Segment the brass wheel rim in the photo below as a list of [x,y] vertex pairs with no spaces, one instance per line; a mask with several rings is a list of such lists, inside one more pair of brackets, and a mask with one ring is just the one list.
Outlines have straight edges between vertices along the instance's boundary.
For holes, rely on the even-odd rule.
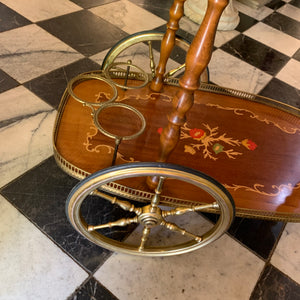
[[[107,70],[108,66],[112,64],[120,54],[128,48],[139,43],[142,43],[156,41],[160,41],[164,38],[164,33],[157,31],[145,31],[133,34],[125,38],[118,43],[113,47],[111,49],[107,54],[104,59],[102,65],[102,70]],[[189,42],[178,36],[175,36],[175,45],[187,52],[190,46]],[[206,68],[201,75],[201,82],[208,83],[209,79],[208,69]],[[171,70],[171,75],[167,76],[172,76],[177,72],[175,68],[173,73]],[[153,69],[152,74],[153,76]],[[151,60],[151,58],[148,59]]]
[[[218,183],[204,174],[197,172],[189,172],[187,168],[178,167],[174,168],[174,166],[169,164],[149,163],[137,163],[114,167],[95,173],[81,182],[73,189],[68,198],[66,204],[66,212],[73,227],[81,234],[89,240],[96,244],[109,250],[135,255],[150,256],[168,256],[186,253],[200,248],[218,239],[229,227],[234,217],[234,204],[229,193]],[[141,249],[137,246],[130,245],[125,242],[120,242],[109,238],[96,231],[89,231],[90,227],[83,218],[80,212],[81,205],[88,195],[95,192],[100,186],[116,180],[127,178],[138,177],[140,176],[156,176],[179,179],[195,185],[204,190],[214,198],[218,206],[220,214],[218,222],[209,230],[201,236],[201,240],[192,239],[182,244],[160,247],[145,247]],[[141,212],[140,208],[135,209]],[[146,211],[147,207],[142,209]]]

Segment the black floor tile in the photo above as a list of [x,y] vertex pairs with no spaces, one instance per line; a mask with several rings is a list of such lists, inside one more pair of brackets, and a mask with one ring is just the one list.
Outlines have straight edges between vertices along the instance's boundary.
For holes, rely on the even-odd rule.
[[235,29],[236,31],[243,32],[248,29],[254,25],[258,22],[257,20],[251,17],[240,12],[239,13],[240,21],[238,25]]
[[259,94],[263,96],[271,98],[277,100],[295,107],[300,108],[300,90],[285,83],[276,78],[273,78],[265,87]]
[[113,2],[120,1],[118,0],[69,0],[80,6],[84,8],[90,8],[107,4]]
[[128,35],[122,30],[99,17],[87,10],[76,12],[40,22],[37,24],[70,46],[86,56],[90,56],[112,47],[118,41]]
[[[240,242],[249,248],[262,258],[267,260],[273,252],[274,246],[276,246],[278,240],[285,225],[285,223],[281,222],[263,220],[237,217],[236,216],[228,231],[228,233]],[[216,223],[218,219],[218,215],[215,214],[205,213],[203,215],[207,218],[214,223]]]
[[92,272],[97,268],[110,256],[110,252],[99,247],[89,242],[75,231],[68,221],[65,212],[65,201],[71,189],[73,188],[77,181],[64,173],[56,164],[53,157],[51,157],[43,163],[23,175],[1,190],[1,194],[16,207],[30,220],[35,224],[61,247],[67,253],[75,259],[75,260],[89,271]]
[[273,0],[271,1],[265,5],[265,6],[275,10],[279,9],[281,7],[287,3],[281,0]]
[[267,266],[263,272],[260,279],[251,295],[250,300],[255,300],[259,299],[266,300],[273,300],[277,299],[292,300],[300,299],[300,285],[295,282],[271,265],[267,265]]
[[60,102],[60,100],[67,86],[68,81],[77,75],[84,72],[96,70],[100,70],[100,65],[89,59],[85,58],[76,62],[58,69],[34,79],[28,82],[24,83],[27,88],[49,104],[55,108],[57,108]]
[[242,34],[239,35],[222,46],[221,49],[227,52],[236,57],[241,59],[273,76],[277,74],[285,65],[289,61],[289,57],[261,43],[257,41]]
[[236,218],[228,231],[231,235],[256,253],[264,259],[268,259],[272,253],[273,249],[277,242],[286,223],[281,222],[261,220],[257,219],[241,218]]
[[76,292],[69,297],[68,296],[68,300],[115,300],[119,299],[117,298],[98,282],[93,278],[90,278],[86,283],[77,290],[75,291]]
[[157,0],[150,0],[152,1],[144,0],[128,0],[131,2],[137,5],[154,14],[167,21],[169,20],[169,10],[173,3],[173,0],[163,0],[165,1]]
[[300,8],[300,0],[293,0],[288,3],[292,5],[293,5],[299,8]]
[[9,8],[0,2],[0,32],[6,31],[12,29],[31,24],[31,22],[13,10]]
[[263,20],[263,23],[273,27],[282,32],[292,36],[298,39],[300,39],[300,35],[299,24],[300,23],[295,20],[290,18],[277,12],[274,12]]
[[293,58],[299,61],[300,61],[300,47],[297,52],[293,55]]
[[18,86],[19,84],[16,80],[10,77],[10,76],[0,69],[0,93],[1,93],[8,90]]

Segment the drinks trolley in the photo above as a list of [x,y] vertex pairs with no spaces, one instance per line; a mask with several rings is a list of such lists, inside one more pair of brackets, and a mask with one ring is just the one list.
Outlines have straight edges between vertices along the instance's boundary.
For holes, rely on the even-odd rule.
[[[129,36],[115,45],[106,55],[101,69],[78,75],[69,82],[60,103],[54,129],[53,142],[55,159],[60,167],[70,175],[81,180],[70,193],[66,203],[66,214],[73,227],[85,237],[94,243],[109,250],[147,256],[165,256],[185,253],[202,247],[219,238],[229,227],[235,215],[244,217],[300,222],[300,110],[271,99],[248,93],[214,85],[208,83],[208,64],[211,56],[218,20],[229,1],[225,0],[209,0],[206,15],[191,45],[176,35],[183,12],[185,0],[174,0],[165,34],[153,31],[142,32]],[[191,212],[200,218],[200,212],[215,214],[218,220],[208,226],[201,224],[192,226],[196,231],[188,230],[183,221],[175,221],[185,216],[185,224]],[[149,58],[148,67],[142,67],[132,59],[124,59],[126,50],[137,45],[146,50]],[[109,203],[123,211],[124,215],[111,220],[97,214],[97,206]],[[167,63],[175,47],[187,54],[184,63],[169,70]],[[114,232],[115,228],[130,227],[135,233],[125,238],[115,237]],[[160,44],[160,57],[156,67],[153,48]]]

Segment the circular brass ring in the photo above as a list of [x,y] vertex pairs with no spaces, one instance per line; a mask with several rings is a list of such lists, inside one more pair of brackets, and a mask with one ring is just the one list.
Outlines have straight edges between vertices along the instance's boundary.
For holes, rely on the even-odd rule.
[[[117,89],[114,83],[106,78],[100,76],[96,74],[81,74],[71,79],[73,80],[70,80],[67,86],[68,93],[76,100],[81,103],[86,105],[86,104],[94,106],[102,106],[108,103],[112,102],[117,98],[118,94]],[[104,103],[99,103],[89,102],[82,99],[77,96],[73,91],[74,84],[78,84],[82,82],[87,80],[91,80],[92,79],[102,81],[109,85],[112,89],[113,93],[113,95],[109,100]]]
[[[131,63],[127,62],[117,62],[111,64],[104,70],[104,74],[107,79],[113,81],[114,84],[119,87],[125,89],[136,89],[144,87],[148,83],[149,79],[147,74],[144,70],[137,66]],[[116,74],[116,78],[124,78],[124,79],[128,76],[131,80],[130,75],[134,74],[135,75],[133,79],[143,79],[143,83],[137,86],[130,86],[124,85],[114,82],[112,78],[111,77],[110,72],[112,72]],[[113,70],[111,69],[115,67],[120,65],[124,65],[128,67],[132,67],[136,68],[139,72],[135,72],[129,71],[128,73],[126,70],[120,69]],[[142,74],[142,78],[141,77]]]
[[[130,140],[135,138],[142,134],[145,129],[146,125],[146,122],[144,117],[138,110],[131,106],[126,104],[120,103],[108,103],[98,108],[94,115],[94,123],[100,132],[109,137],[116,140],[121,140],[119,139],[126,140]],[[102,127],[99,122],[98,117],[101,111],[105,110],[104,109],[110,108],[112,107],[121,107],[131,111],[135,113],[140,119],[142,123],[141,129],[137,132],[131,135],[120,137],[122,136],[115,135],[109,132]]]

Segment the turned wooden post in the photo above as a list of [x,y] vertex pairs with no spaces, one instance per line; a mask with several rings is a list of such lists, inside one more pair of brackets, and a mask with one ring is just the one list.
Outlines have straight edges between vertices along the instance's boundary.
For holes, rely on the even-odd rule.
[[[215,35],[218,23],[222,13],[230,0],[208,0],[208,5],[206,13],[202,23],[187,53],[185,73],[184,74],[179,81],[180,88],[173,100],[172,106],[173,106],[172,112],[168,116],[168,125],[163,130],[160,139],[160,153],[157,161],[162,162],[167,161],[168,157],[175,147],[180,138],[180,128],[186,121],[186,114],[192,107],[194,99],[194,91],[198,89],[200,76],[207,66],[211,58]],[[154,187],[157,183],[157,178],[154,177],[147,180],[149,187]]]
[[179,28],[179,22],[184,13],[184,2],[187,0],[174,0],[173,4],[170,9],[170,18],[167,24],[167,29],[161,44],[160,59],[156,71],[155,76],[151,84],[150,88],[156,92],[160,92],[162,88],[163,84],[164,76],[166,69],[166,65],[169,58],[174,47],[175,43],[176,32]]

